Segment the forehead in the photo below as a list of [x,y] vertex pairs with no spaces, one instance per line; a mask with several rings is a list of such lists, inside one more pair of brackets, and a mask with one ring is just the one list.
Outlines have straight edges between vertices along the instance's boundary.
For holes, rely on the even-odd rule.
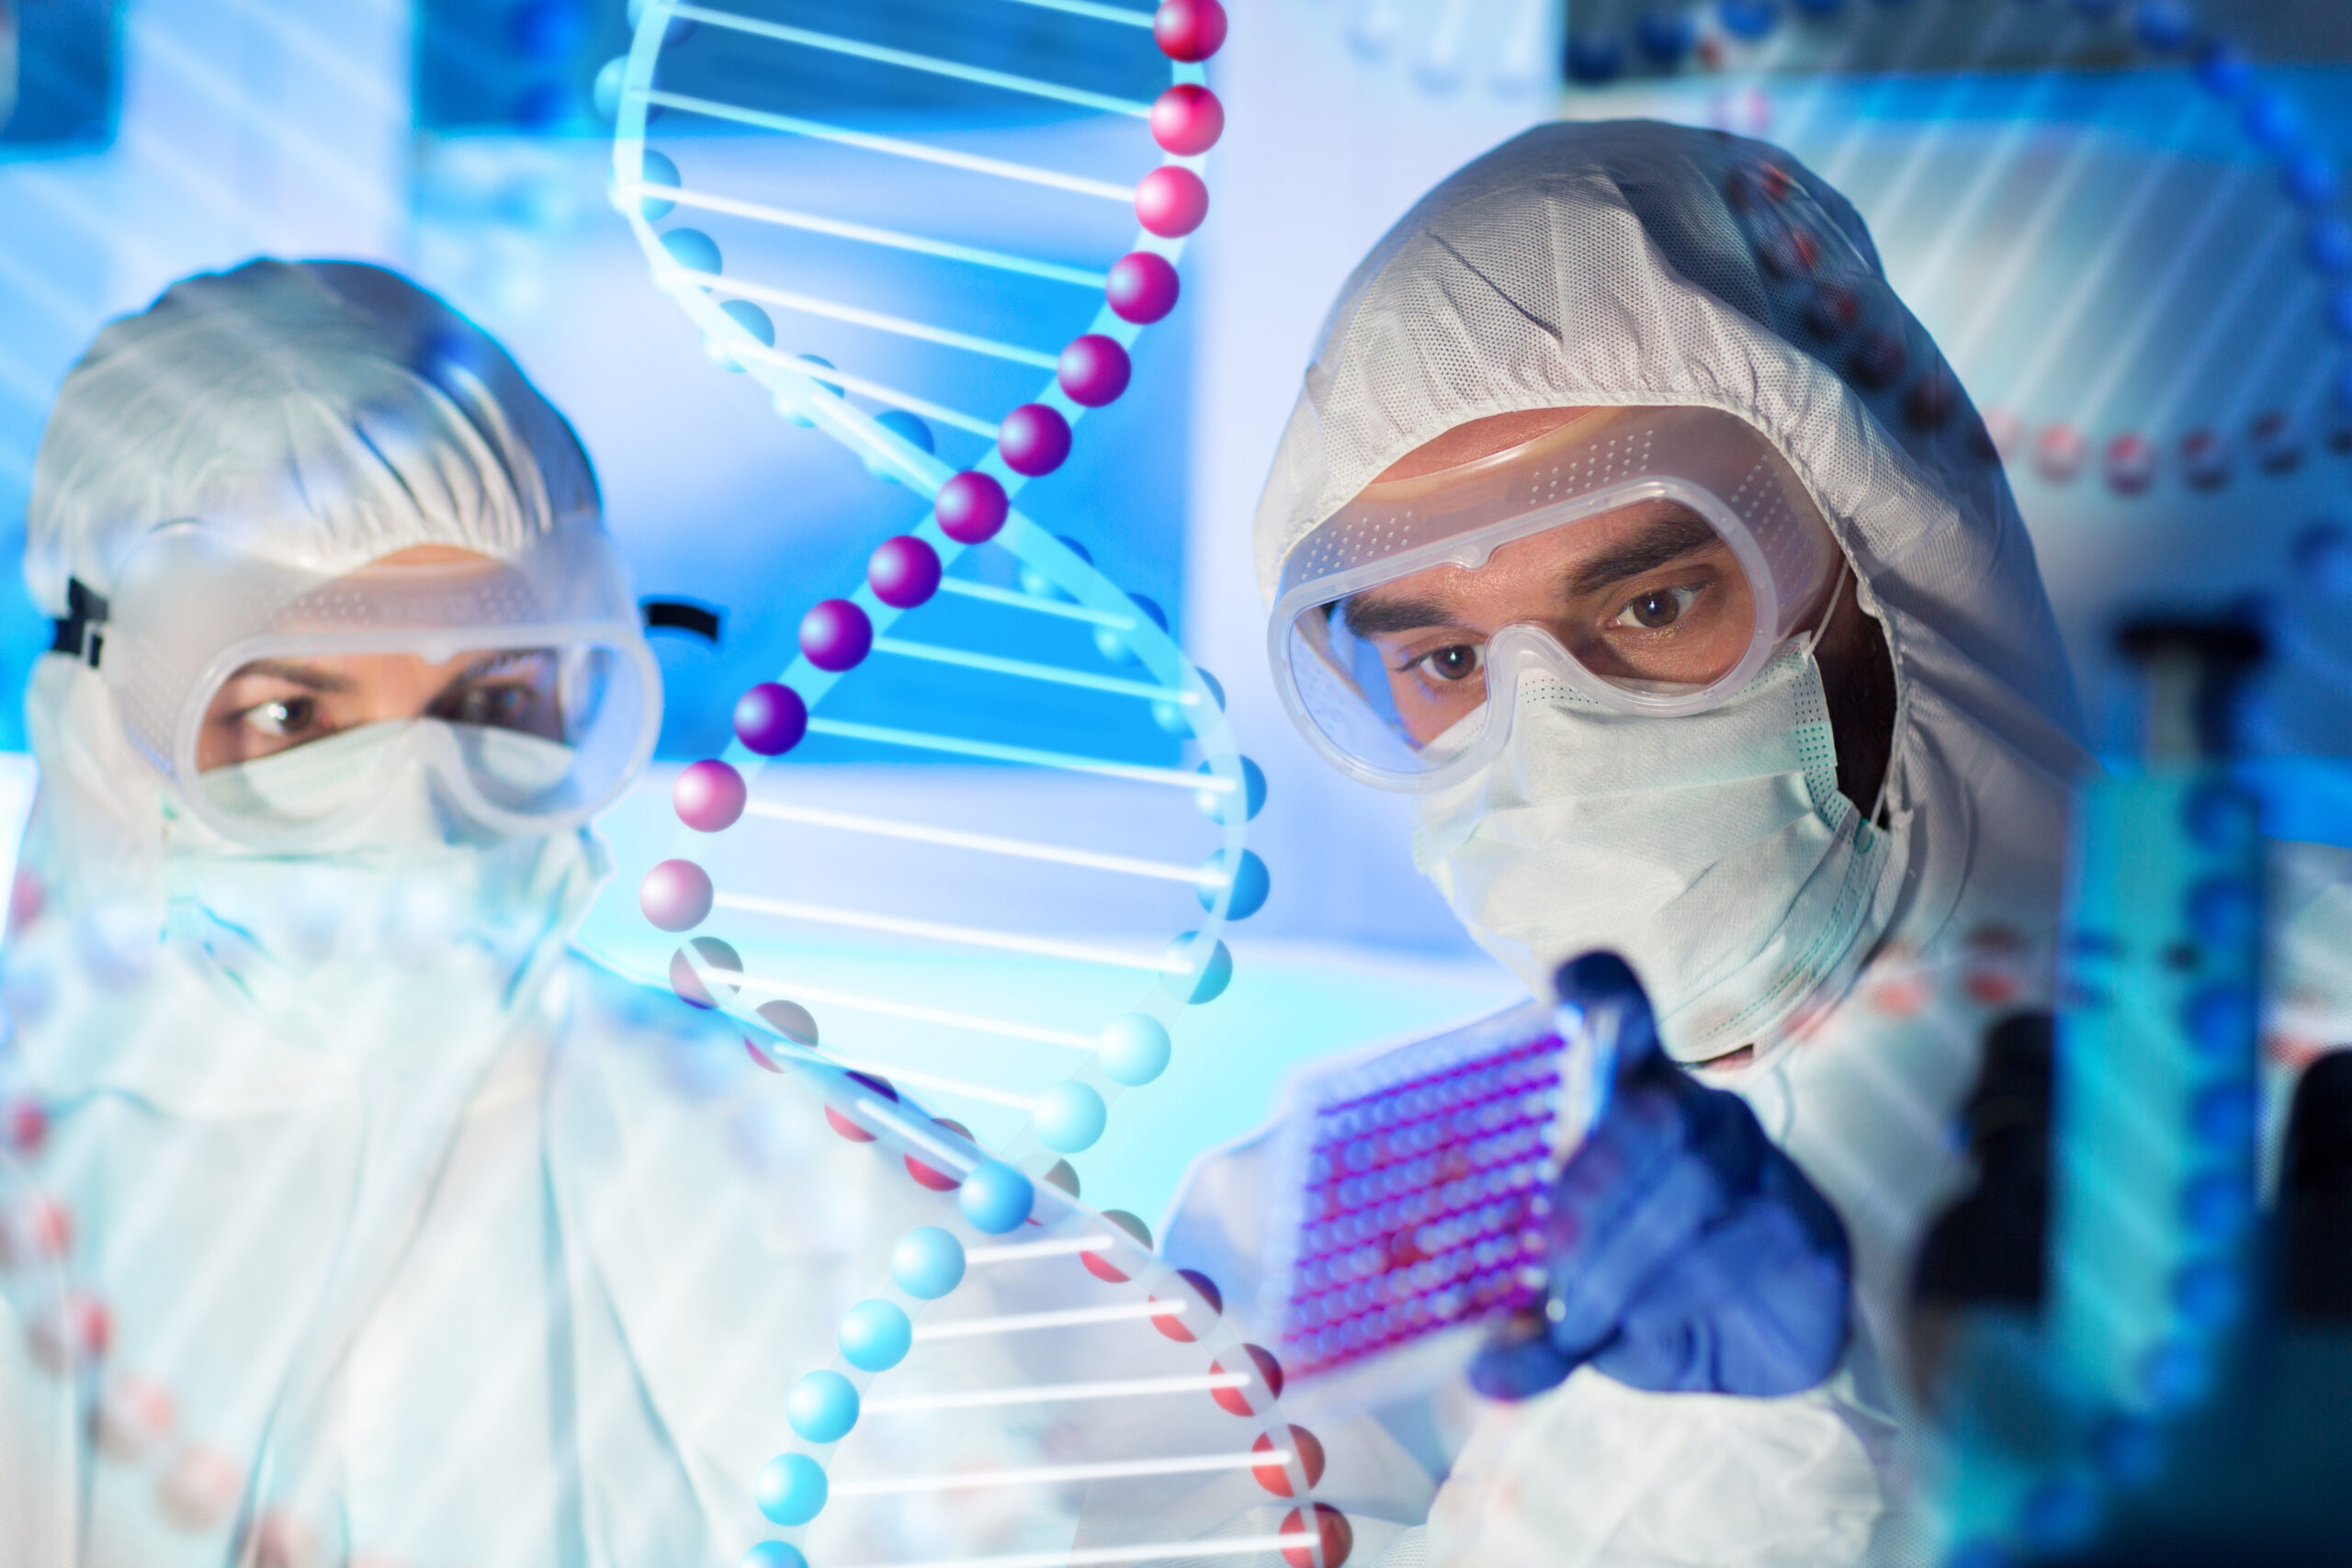
[[1676,554],[1690,554],[1717,541],[1713,530],[1688,507],[1669,500],[1653,498],[1555,527],[1498,547],[1484,564],[1473,569],[1451,564],[1429,568],[1351,596],[1351,605],[1414,604],[1442,606],[1476,604],[1537,594],[1556,602],[1583,574],[1624,566],[1629,575],[1657,563],[1649,546],[1680,546]]
[[1484,417],[1457,425],[1403,456],[1375,477],[1374,484],[1419,478],[1483,459],[1539,438],[1594,410],[1579,406],[1521,411]]

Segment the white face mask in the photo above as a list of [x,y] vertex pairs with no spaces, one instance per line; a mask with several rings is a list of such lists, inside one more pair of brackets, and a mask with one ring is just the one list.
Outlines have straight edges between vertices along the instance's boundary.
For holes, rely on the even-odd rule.
[[1807,647],[1781,653],[1733,701],[1703,713],[1661,718],[1615,714],[1553,680],[1522,682],[1510,746],[1476,777],[1421,798],[1417,859],[1479,942],[1542,996],[1559,963],[1595,948],[1624,954],[1650,990],[1668,1052],[1685,1061],[1705,1060],[1753,1043],[1761,1051],[1806,998],[1850,972],[1887,919],[1901,884],[1905,833],[1876,829],[1837,791],[1834,746],[1819,671]]
[[[294,808],[347,793],[357,780],[382,791],[377,807],[333,845],[278,856],[228,843],[188,816],[171,813],[164,839],[163,875],[168,933],[200,949],[218,976],[250,997],[282,1038],[345,1056],[432,1039],[459,1020],[489,1023],[512,1008],[515,985],[534,961],[564,946],[565,929],[585,905],[605,866],[597,841],[580,829],[538,837],[503,837],[471,823],[438,786],[415,730],[438,721],[411,720],[372,725],[207,775],[212,783]],[[561,774],[566,749],[516,731],[487,731],[473,743],[497,750],[508,772]]]

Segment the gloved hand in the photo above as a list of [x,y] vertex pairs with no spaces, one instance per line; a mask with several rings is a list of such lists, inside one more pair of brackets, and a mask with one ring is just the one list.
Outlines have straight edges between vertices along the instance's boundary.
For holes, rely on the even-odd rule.
[[1842,1356],[1849,1330],[1849,1242],[1838,1216],[1796,1166],[1764,1134],[1745,1100],[1699,1084],[1662,1053],[1647,998],[1623,960],[1598,952],[1564,964],[1555,978],[1562,1004],[1595,1018],[1615,1009],[1618,1043],[1613,1089],[1597,1125],[1557,1178],[1545,1220],[1549,1283],[1544,1309],[1506,1322],[1473,1360],[1471,1382],[1489,1398],[1520,1399],[1554,1386],[1583,1362],[1640,1390],[1776,1396],[1799,1392],[1826,1379]]

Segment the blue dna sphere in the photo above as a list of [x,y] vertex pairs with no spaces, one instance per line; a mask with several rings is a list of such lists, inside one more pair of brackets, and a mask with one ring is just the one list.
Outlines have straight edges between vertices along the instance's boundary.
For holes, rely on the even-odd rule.
[[751,1549],[739,1562],[739,1568],[808,1568],[806,1558],[798,1550],[786,1542],[772,1540],[759,1543]]
[[[1262,771],[1253,760],[1245,757],[1240,760],[1241,784],[1239,805],[1243,807],[1243,821],[1254,819],[1263,806],[1266,795],[1266,781]],[[1221,826],[1226,824],[1235,801],[1233,792],[1204,788],[1196,792],[1196,803],[1208,819]],[[1195,771],[1204,775],[1213,774],[1211,764],[1204,763]]]
[[838,1339],[844,1359],[863,1371],[880,1372],[897,1365],[908,1353],[911,1341],[911,1324],[905,1312],[892,1302],[876,1298],[857,1303],[844,1314]]
[[921,1300],[935,1300],[952,1292],[964,1277],[965,1258],[961,1244],[949,1233],[936,1226],[922,1226],[910,1232],[893,1248],[890,1264],[893,1280],[911,1296]]
[[1027,1176],[999,1161],[988,1160],[978,1165],[966,1178],[957,1192],[957,1204],[967,1220],[986,1235],[1002,1235],[1016,1229],[1028,1218],[1035,1202],[1035,1190]]
[[1144,1013],[1128,1013],[1114,1020],[1101,1031],[1098,1060],[1105,1075],[1123,1086],[1135,1087],[1151,1083],[1165,1070],[1171,1055],[1171,1043],[1167,1029],[1157,1020]]
[[860,1399],[856,1389],[843,1375],[827,1369],[808,1373],[796,1381],[786,1398],[786,1414],[792,1429],[806,1441],[820,1444],[836,1442],[854,1427],[860,1412]]
[[806,1454],[787,1453],[775,1458],[763,1467],[755,1482],[755,1502],[763,1515],[778,1525],[794,1526],[808,1523],[823,1508],[830,1490],[824,1470]]
[[1092,1146],[1103,1133],[1108,1111],[1099,1092],[1076,1080],[1066,1080],[1049,1087],[1036,1103],[1032,1126],[1041,1141],[1059,1154],[1074,1154]]

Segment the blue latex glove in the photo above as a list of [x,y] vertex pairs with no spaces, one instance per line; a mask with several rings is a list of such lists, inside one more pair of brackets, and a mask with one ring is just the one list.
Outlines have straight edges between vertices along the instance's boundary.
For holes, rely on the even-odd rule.
[[1613,1089],[1598,1123],[1555,1183],[1547,1221],[1549,1289],[1544,1312],[1512,1318],[1482,1348],[1470,1368],[1473,1385],[1492,1398],[1520,1399],[1551,1387],[1585,1361],[1625,1384],[1647,1390],[1774,1396],[1803,1391],[1829,1376],[1842,1354],[1849,1333],[1850,1252],[1841,1220],[1797,1167],[1764,1134],[1745,1100],[1727,1091],[1703,1088],[1662,1054],[1647,998],[1628,965],[1613,953],[1594,953],[1564,965],[1555,978],[1563,1005],[1618,1011],[1618,1054]]

